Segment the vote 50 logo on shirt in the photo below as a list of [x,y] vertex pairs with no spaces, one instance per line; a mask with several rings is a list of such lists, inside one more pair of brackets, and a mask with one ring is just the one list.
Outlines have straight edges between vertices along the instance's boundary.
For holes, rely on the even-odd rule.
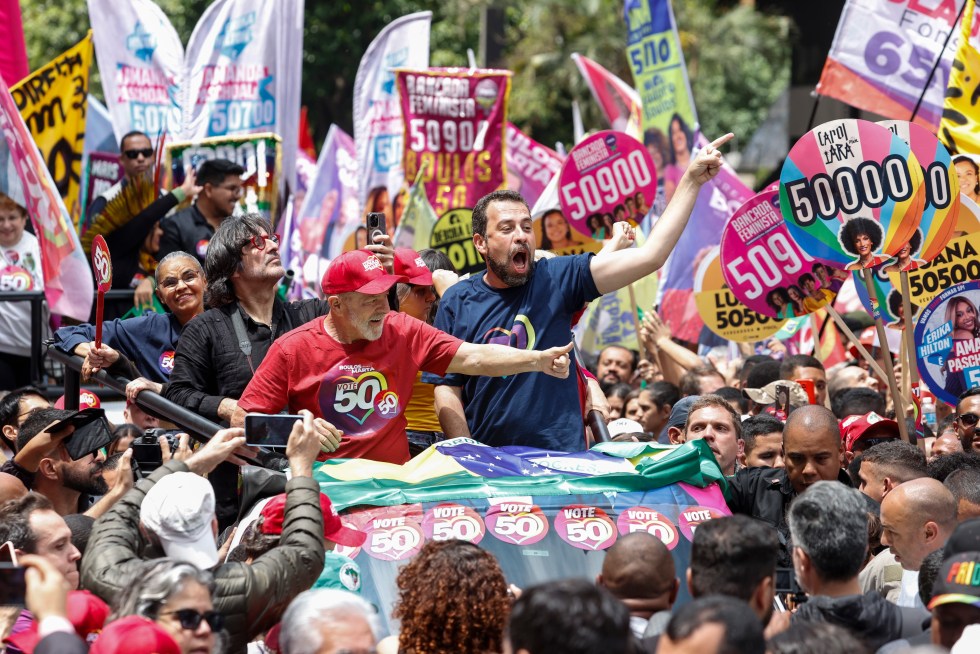
[[318,395],[319,404],[325,419],[352,436],[376,432],[388,421],[400,415],[402,408],[397,394],[391,388],[385,373],[377,370],[368,363],[356,363],[346,360],[331,368],[322,378]]

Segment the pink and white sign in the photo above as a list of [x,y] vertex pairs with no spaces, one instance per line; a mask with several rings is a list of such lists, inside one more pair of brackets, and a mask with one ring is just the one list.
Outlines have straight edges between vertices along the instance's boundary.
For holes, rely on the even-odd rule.
[[563,540],[574,547],[589,551],[597,551],[601,549],[606,549],[615,543],[617,536],[617,530],[612,520],[602,508],[586,505],[570,505],[559,510],[555,518],[555,531]]
[[548,520],[539,506],[516,500],[502,502],[489,508],[485,517],[485,523],[490,533],[496,538],[504,542],[516,545],[529,545],[539,542],[547,535],[549,528]]
[[621,132],[601,131],[579,143],[571,152],[563,165],[559,178],[559,197],[564,215],[573,229],[586,236],[600,240],[609,237],[613,223],[628,220],[636,221],[636,208],[639,199],[645,208],[651,206],[656,196],[657,172],[652,157],[639,141]]

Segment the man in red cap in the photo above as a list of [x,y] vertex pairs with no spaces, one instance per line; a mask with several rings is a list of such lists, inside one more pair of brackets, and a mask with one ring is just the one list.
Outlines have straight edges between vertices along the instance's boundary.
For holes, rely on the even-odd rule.
[[847,465],[867,449],[880,443],[892,441],[901,439],[897,422],[883,417],[874,412],[870,412],[864,415],[855,415],[849,416],[842,420],[840,424],[841,437],[845,448],[845,458]]
[[409,316],[389,311],[387,292],[396,282],[405,282],[408,278],[387,273],[377,255],[360,250],[342,254],[329,265],[321,284],[331,311],[326,316],[312,321],[275,341],[240,399],[232,424],[243,425],[246,412],[273,414],[286,407],[292,412],[305,408],[326,420],[335,437],[342,439],[339,447],[327,456],[371,459],[401,464],[409,459],[404,412],[418,369],[442,375],[449,373],[491,376],[514,375],[525,372],[543,372],[559,378],[568,377],[570,344],[541,351],[466,343]]

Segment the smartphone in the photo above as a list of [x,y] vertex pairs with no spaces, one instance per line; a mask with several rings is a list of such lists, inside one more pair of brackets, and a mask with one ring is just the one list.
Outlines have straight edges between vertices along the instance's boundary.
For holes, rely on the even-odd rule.
[[371,212],[367,214],[366,222],[366,226],[369,237],[368,242],[369,246],[375,244],[375,240],[376,236],[382,236],[387,235],[385,214],[381,212]]
[[0,562],[0,606],[24,606],[26,590],[25,569],[9,562]]
[[0,546],[0,563],[10,563],[17,567],[18,563],[16,553],[16,549],[11,541],[7,541]]
[[273,415],[253,413],[248,413],[245,417],[245,433],[247,445],[270,447],[286,447],[289,436],[296,421],[302,422],[303,417],[299,415],[289,415],[283,414]]
[[773,406],[774,410],[773,415],[778,419],[785,422],[789,413],[790,407],[790,390],[789,386],[782,384],[777,384],[775,388],[775,402]]

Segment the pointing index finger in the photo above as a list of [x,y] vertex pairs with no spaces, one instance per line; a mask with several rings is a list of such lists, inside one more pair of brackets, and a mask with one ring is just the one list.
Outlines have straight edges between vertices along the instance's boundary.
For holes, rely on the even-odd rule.
[[710,143],[710,147],[718,148],[725,144],[731,140],[735,137],[734,133],[729,132]]

